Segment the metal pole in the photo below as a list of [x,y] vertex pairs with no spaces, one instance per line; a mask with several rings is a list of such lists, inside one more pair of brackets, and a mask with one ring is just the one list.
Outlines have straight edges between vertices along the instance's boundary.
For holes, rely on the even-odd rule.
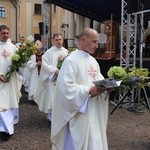
[[150,8],[149,10],[140,11],[135,13],[133,13],[133,15],[137,14],[146,13],[150,12]]
[[143,11],[141,14],[141,21],[140,19],[141,27],[141,33],[140,46],[140,68],[144,67],[143,66]]

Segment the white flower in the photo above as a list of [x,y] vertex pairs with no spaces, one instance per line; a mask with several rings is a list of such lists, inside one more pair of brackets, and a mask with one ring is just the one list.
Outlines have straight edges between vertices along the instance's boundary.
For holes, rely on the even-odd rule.
[[15,53],[12,57],[12,61],[17,62],[20,60],[20,55]]
[[35,47],[38,49],[42,49],[43,47],[43,45],[38,39],[35,43]]
[[27,44],[25,43],[21,44],[24,46]]
[[150,87],[150,82],[149,83],[148,81],[147,86]]
[[34,37],[31,35],[29,35],[27,39],[27,42],[32,43],[34,42]]

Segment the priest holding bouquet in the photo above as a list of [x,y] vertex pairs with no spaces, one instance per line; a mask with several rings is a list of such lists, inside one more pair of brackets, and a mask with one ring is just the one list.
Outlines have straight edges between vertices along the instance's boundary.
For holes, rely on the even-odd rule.
[[107,127],[108,111],[108,101],[109,95],[107,91],[93,84],[93,81],[98,80],[102,80],[104,78],[100,71],[99,65],[95,59],[91,56],[98,47],[99,36],[97,31],[90,28],[86,28],[80,33],[79,38],[78,49],[71,53],[64,61],[61,68],[57,79],[55,93],[55,100],[53,104],[52,115],[51,139],[52,143],[52,150],[108,150],[106,131]]
[[19,105],[18,107],[19,100],[21,96],[21,92],[20,91],[22,83],[22,79],[16,71],[13,72],[9,81],[8,80],[6,76],[6,75],[12,64],[12,56],[16,53],[17,49],[15,45],[8,41],[10,31],[8,27],[5,25],[0,25],[0,135],[3,141],[4,140],[8,140],[10,136],[14,133],[14,124],[18,123],[19,119],[18,121],[19,118],[15,119],[16,115],[16,110],[18,110]]
[[63,38],[61,34],[59,33],[55,33],[53,36],[53,46],[46,51],[42,56],[42,62],[41,69],[37,85],[37,87],[34,94],[34,100],[37,104],[39,108],[39,110],[43,112],[47,115],[47,118],[50,122],[51,120],[51,116],[53,101],[58,100],[54,98],[55,84],[54,80],[56,80],[59,73],[59,69],[60,69],[57,65],[60,58],[64,58],[68,55],[68,51],[67,49],[63,47]]

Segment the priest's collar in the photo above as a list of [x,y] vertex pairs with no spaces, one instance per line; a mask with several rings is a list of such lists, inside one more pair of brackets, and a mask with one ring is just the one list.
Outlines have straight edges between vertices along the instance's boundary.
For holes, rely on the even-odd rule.
[[6,41],[7,42],[0,41],[0,44],[6,44],[8,42]]
[[65,48],[63,46],[61,47],[60,48],[54,45],[54,46],[56,50],[61,50]]
[[88,56],[90,55],[90,53],[84,50],[78,49],[83,55]]

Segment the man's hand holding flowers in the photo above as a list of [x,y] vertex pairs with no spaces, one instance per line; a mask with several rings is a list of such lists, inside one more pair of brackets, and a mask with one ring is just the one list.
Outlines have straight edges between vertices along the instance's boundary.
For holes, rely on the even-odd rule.
[[0,81],[4,82],[8,82],[7,81],[4,75],[0,75]]
[[31,36],[30,35],[27,39],[27,43],[18,49],[18,51],[16,51],[16,52],[12,57],[12,64],[9,66],[8,71],[5,76],[6,81],[9,82],[11,78],[11,77],[16,70],[17,72],[20,68],[24,68],[26,65],[26,64],[30,58],[35,52],[34,38]]
[[59,58],[58,56],[57,67],[56,65],[57,69],[58,70],[56,70],[54,75],[52,79],[52,81],[55,85],[56,83],[59,72],[59,70],[60,70],[62,65],[64,61],[67,56],[66,57],[62,56],[60,56]]

